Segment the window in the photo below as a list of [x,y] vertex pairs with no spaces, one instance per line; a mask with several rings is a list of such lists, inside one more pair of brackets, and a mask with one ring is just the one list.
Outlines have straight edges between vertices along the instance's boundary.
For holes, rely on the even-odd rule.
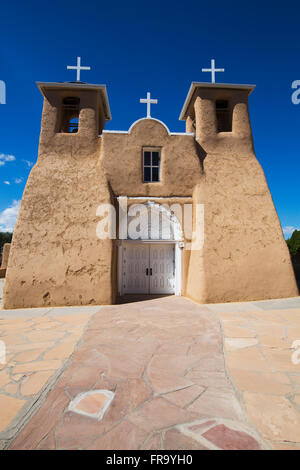
[[69,133],[77,133],[79,125],[79,105],[80,101],[79,98],[72,97],[68,97],[63,100],[62,105],[62,113],[61,128],[60,132]]
[[147,149],[143,150],[143,178],[144,182],[159,182],[160,180],[160,151],[156,149]]
[[216,102],[216,106],[217,128],[217,132],[231,132],[232,130],[232,122],[231,115],[229,107],[229,102],[226,100],[217,100]]

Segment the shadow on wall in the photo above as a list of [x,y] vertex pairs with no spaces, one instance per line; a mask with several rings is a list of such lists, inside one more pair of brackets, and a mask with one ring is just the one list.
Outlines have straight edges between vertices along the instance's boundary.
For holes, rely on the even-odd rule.
[[3,247],[2,248],[1,258],[0,273],[0,278],[4,278],[6,274],[6,267],[7,269],[8,260],[10,249],[11,244],[9,243],[4,243]]
[[298,254],[294,255],[291,257],[294,270],[297,283],[299,291],[300,291],[300,253],[296,253]]
[[199,159],[200,167],[203,174],[204,172],[204,160],[207,155],[207,154],[200,144],[195,140],[194,143],[195,148],[197,155]]

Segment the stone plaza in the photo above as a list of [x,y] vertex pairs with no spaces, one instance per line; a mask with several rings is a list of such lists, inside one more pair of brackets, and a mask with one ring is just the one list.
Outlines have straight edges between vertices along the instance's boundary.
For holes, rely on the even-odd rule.
[[0,339],[6,343],[7,353],[5,364],[0,365],[0,444],[3,449],[129,449],[175,450],[236,449],[300,449],[300,361],[292,361],[294,341],[300,338],[300,298],[240,303],[199,305],[183,297],[168,296],[111,306],[69,307],[0,310]]

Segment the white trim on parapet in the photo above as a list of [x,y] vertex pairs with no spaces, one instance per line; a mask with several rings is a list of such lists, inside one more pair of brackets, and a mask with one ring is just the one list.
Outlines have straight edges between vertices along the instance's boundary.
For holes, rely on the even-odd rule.
[[146,120],[151,120],[160,123],[166,130],[169,136],[170,135],[177,135],[192,136],[196,135],[194,133],[178,132],[170,132],[169,128],[167,127],[165,123],[157,119],[151,117],[149,118],[145,117],[147,118],[142,118],[135,121],[130,127],[128,131],[103,130],[102,134],[103,133],[122,134],[130,134],[134,126],[140,122]]

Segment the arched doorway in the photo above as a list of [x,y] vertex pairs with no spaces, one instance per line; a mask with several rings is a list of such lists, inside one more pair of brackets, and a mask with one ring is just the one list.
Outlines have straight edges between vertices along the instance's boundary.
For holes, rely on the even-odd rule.
[[181,251],[183,246],[181,225],[178,219],[167,206],[149,202],[147,204],[131,206],[128,211],[128,239],[118,241],[118,295],[133,294],[148,295],[170,294],[181,295]]

